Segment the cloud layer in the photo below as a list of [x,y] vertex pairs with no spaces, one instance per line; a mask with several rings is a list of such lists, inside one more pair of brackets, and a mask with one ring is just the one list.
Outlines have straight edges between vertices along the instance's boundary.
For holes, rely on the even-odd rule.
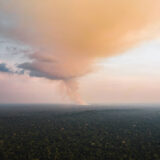
[[5,63],[0,63],[0,72],[12,73],[12,72],[7,66]]
[[0,18],[0,31],[3,35],[25,43],[31,46],[35,52],[32,54],[28,55],[32,62],[26,62],[18,66],[19,68],[29,71],[30,76],[41,77],[47,78],[53,80],[62,80],[62,82],[66,91],[74,101],[81,102],[79,95],[78,97],[77,88],[78,90],[76,79],[92,71],[95,61],[100,58],[112,56],[121,53],[145,40],[152,38],[157,34],[159,34],[160,20],[159,22],[160,10],[160,0],[134,0],[80,0],[82,1],[74,0],[65,1],[61,0],[48,0],[44,1],[34,0],[30,1],[26,0],[19,0],[11,1],[1,0],[0,5],[0,9],[3,14]]

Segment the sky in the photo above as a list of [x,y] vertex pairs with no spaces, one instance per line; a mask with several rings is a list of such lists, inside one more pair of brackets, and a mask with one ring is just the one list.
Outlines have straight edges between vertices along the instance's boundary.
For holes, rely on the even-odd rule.
[[18,0],[12,1],[0,0],[0,103],[58,103],[69,104],[67,103],[82,104],[141,103],[160,103],[160,53],[160,40],[159,36],[160,28],[160,0],[144,0],[115,0],[111,1],[107,0],[83,0],[79,1],[71,0],[67,1],[59,0],[48,0],[40,2],[37,0],[30,1],[24,0]]

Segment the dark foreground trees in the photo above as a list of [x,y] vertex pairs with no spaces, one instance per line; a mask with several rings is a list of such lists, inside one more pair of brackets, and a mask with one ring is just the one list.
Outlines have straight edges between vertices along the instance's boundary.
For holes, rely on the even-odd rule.
[[48,111],[18,112],[13,114],[9,112],[0,112],[0,160],[73,160],[160,160],[160,110],[122,110],[96,110],[76,112],[62,112]]

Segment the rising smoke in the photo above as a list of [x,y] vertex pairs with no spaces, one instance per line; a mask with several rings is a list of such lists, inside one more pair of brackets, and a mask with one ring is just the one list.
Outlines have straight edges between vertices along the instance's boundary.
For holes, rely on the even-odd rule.
[[33,61],[20,64],[18,67],[24,70],[28,70],[30,75],[30,76],[41,77],[53,80],[58,80],[62,81],[62,85],[68,95],[71,99],[73,101],[84,104],[79,95],[78,94],[78,88],[77,79],[82,76],[92,71],[95,61],[100,58],[113,56],[113,55],[121,53],[145,40],[152,38],[159,33],[160,21],[159,22],[160,12],[160,0],[80,0],[47,0],[43,1],[37,0],[16,0],[12,1],[4,0],[0,0],[0,33],[7,37],[23,42],[31,46],[36,52],[28,56]]

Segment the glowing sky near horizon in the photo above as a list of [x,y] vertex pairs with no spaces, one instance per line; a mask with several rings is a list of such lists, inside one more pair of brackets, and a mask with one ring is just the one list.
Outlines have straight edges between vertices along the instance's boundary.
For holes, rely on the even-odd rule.
[[[102,104],[109,103],[160,103],[160,50],[160,40],[153,40],[142,44],[137,47],[132,49],[121,55],[102,60],[96,64],[100,67],[95,71],[81,78],[80,83],[80,93],[85,100],[89,103],[98,103]],[[58,82],[53,82],[39,78],[31,78],[27,76],[8,75],[5,73],[0,73],[0,102],[3,103],[70,103],[69,99],[63,94],[58,87]],[[13,58],[15,62],[21,61],[23,57],[16,58],[12,56],[10,58],[10,53],[7,54],[7,49],[6,51],[3,43],[3,48],[1,45],[0,54],[1,59],[5,62],[13,62]]]
[[50,0],[40,2],[37,0],[30,1],[24,0],[15,0],[12,5],[12,1],[1,0],[0,3],[0,103],[82,103],[80,104],[91,103],[160,103],[160,42],[159,38],[160,28],[160,1],[144,0],[121,0],[123,1],[115,0],[112,1],[106,0],[93,1],[89,0],[81,0],[81,2],[73,0],[66,1]]
[[[159,103],[160,101],[160,62],[160,40],[152,41],[146,42],[135,48],[128,51],[122,55],[116,56],[108,59],[102,60],[99,65],[103,68],[90,76],[89,83],[85,84],[86,87],[88,84],[88,89],[86,89],[88,96],[89,100],[95,99],[94,100],[95,103],[153,103]],[[95,81],[91,81],[94,77]],[[93,90],[96,92],[89,92]]]

